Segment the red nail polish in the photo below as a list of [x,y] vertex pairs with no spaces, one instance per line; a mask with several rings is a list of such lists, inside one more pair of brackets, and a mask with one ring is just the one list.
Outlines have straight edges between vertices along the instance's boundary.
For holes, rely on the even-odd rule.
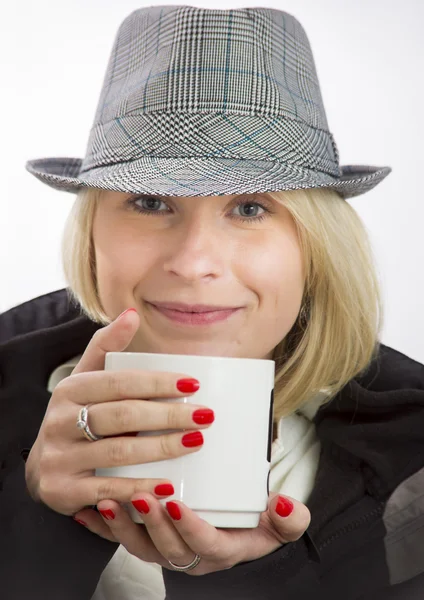
[[280,495],[275,509],[278,515],[282,517],[286,517],[288,516],[292,513],[294,506],[292,502],[288,499]]
[[214,411],[210,409],[198,409],[193,412],[192,417],[194,422],[198,424],[209,424],[213,422],[214,420]]
[[131,501],[133,505],[140,513],[145,514],[149,513],[150,509],[148,504],[146,500],[142,499],[137,499],[139,500],[133,500]]
[[174,494],[174,488],[172,484],[160,484],[156,486],[154,490],[155,494],[160,495],[170,495]]
[[113,511],[110,509],[102,509],[104,510],[99,509],[99,511],[105,519],[110,520],[111,520],[115,519],[115,515]]
[[170,516],[175,520],[180,520],[181,518],[181,512],[179,507],[178,504],[172,501],[168,501],[170,502],[166,502],[166,507]]
[[178,380],[176,384],[177,389],[181,392],[191,393],[196,391],[200,388],[200,384],[196,379],[192,378],[184,378],[179,380]]
[[118,319],[122,318],[123,316],[132,311],[137,312],[135,308],[130,308],[126,310],[121,313],[118,317]]
[[75,517],[73,517],[75,521],[76,521],[84,526],[87,526],[87,523],[86,523],[82,520]]
[[186,447],[192,447],[201,446],[204,442],[203,436],[201,432],[199,431],[195,431],[197,432],[193,432],[185,434],[182,438],[182,444]]

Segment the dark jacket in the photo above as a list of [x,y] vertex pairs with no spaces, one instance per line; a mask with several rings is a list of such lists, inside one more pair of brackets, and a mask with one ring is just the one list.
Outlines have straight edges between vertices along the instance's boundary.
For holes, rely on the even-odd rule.
[[[392,348],[381,344],[379,356],[362,375],[351,380],[333,401],[319,410],[314,420],[321,445],[321,452],[315,484],[307,505],[311,513],[311,523],[307,533],[295,542],[286,544],[270,554],[227,570],[196,577],[163,568],[167,600],[355,600],[424,599],[424,366]],[[90,600],[103,570],[119,545],[93,534],[73,520],[31,499],[25,486],[25,460],[35,440],[50,398],[47,383],[50,374],[59,364],[84,351],[93,334],[99,327],[69,305],[65,290],[58,290],[15,307],[0,315],[0,459],[1,473],[0,512],[0,597],[6,600]]]

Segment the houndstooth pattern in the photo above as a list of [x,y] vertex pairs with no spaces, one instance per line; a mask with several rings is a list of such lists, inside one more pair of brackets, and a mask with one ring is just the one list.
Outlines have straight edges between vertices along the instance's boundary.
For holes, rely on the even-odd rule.
[[280,10],[259,7],[223,10],[207,9],[181,5],[165,5],[136,9],[120,25],[113,44],[84,158],[50,158],[27,161],[26,169],[49,186],[71,192],[87,186],[127,192],[182,196],[234,194],[314,187],[334,187],[344,198],[365,193],[387,176],[392,168],[348,165],[340,167],[338,150],[333,136],[329,130],[311,47],[303,27],[294,17]]

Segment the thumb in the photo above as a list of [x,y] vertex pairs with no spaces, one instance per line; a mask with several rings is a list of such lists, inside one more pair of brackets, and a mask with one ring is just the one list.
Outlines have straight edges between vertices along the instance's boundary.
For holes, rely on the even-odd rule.
[[107,352],[119,352],[125,350],[133,338],[139,327],[140,319],[138,314],[135,308],[129,308],[108,325],[97,330],[92,337],[78,363],[72,372],[72,375],[89,371],[104,370],[105,358]]
[[302,503],[294,498],[271,492],[269,495],[268,506],[268,510],[269,516],[276,530],[280,534],[282,542],[290,542],[298,540],[304,533],[309,526],[311,519],[311,515],[309,509]]

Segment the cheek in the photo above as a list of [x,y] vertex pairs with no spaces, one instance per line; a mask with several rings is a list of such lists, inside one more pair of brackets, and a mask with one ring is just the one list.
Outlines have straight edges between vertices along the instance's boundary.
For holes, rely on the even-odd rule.
[[261,252],[246,258],[245,264],[249,267],[252,288],[258,297],[260,306],[265,313],[262,317],[280,327],[290,329],[296,319],[300,309],[304,286],[302,258],[299,246],[294,240],[287,239],[262,248]]
[[110,286],[116,285],[118,281],[123,282],[127,281],[130,283],[136,277],[140,278],[140,273],[147,269],[153,255],[152,250],[140,234],[132,236],[128,229],[124,231],[115,226],[113,229],[113,235],[108,235],[108,229],[106,228],[97,235],[95,247],[96,263],[99,280],[104,280],[104,284]]
[[127,231],[125,234],[115,227],[112,235],[99,235],[96,240],[95,249],[97,281],[98,291],[103,308],[106,313],[111,315],[118,314],[122,311],[124,306],[130,305],[133,301],[134,291],[143,276],[148,273],[153,254],[140,236],[130,236]]

